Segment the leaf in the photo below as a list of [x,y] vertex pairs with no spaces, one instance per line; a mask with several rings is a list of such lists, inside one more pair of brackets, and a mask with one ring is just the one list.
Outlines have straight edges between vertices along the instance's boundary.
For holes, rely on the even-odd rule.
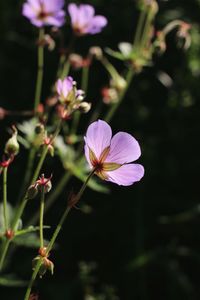
[[0,276],[0,285],[10,287],[22,287],[26,286],[28,282],[17,278],[17,276],[13,274],[8,274],[10,275]]
[[[15,211],[11,204],[9,203],[7,203],[7,217],[8,225],[10,228],[14,215]],[[4,225],[3,208],[3,204],[0,204],[0,234],[3,234],[5,231]],[[19,228],[19,231],[22,227],[22,221],[20,218],[17,225],[18,230]]]
[[[30,233],[27,235],[21,235],[17,236],[13,239],[13,243],[19,246],[31,248],[39,248],[40,246],[40,240],[38,236],[34,233]],[[48,244],[48,241],[46,240],[45,239],[44,244]]]

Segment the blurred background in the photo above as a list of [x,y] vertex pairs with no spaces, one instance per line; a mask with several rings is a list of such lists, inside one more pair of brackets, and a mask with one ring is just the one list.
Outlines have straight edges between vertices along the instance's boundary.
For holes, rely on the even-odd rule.
[[[134,135],[141,142],[142,154],[140,161],[145,167],[145,177],[138,183],[129,187],[120,187],[116,185],[105,183],[110,189],[110,194],[101,194],[88,189],[81,200],[83,211],[73,210],[66,222],[57,242],[57,250],[53,251],[51,258],[55,264],[55,273],[53,277],[48,274],[34,286],[34,290],[41,300],[133,300],[156,300],[200,299],[200,241],[199,228],[200,224],[199,181],[198,170],[200,166],[199,152],[200,114],[200,34],[199,30],[200,20],[200,1],[160,0],[155,26],[156,30],[161,30],[170,20],[179,19],[191,23],[192,45],[187,51],[179,47],[174,31],[168,35],[166,53],[153,57],[153,65],[145,68],[139,75],[135,76],[123,103],[117,112],[111,123],[114,132],[126,131]],[[14,111],[19,110],[28,110],[32,109],[37,67],[37,51],[35,43],[37,31],[21,14],[22,1],[7,0],[0,3],[0,107]],[[116,49],[120,41],[132,41],[138,18],[138,11],[135,0],[94,0],[80,3],[89,3],[95,6],[97,12],[108,17],[109,24],[102,33],[94,36],[87,36],[78,40],[76,44],[76,52],[86,54],[90,46],[95,45]],[[21,246],[10,256],[9,271],[24,280],[29,280],[31,273],[31,261],[38,250]],[[26,152],[23,148],[9,171],[9,199],[12,204],[16,204],[16,199],[24,174]],[[90,83],[87,97],[94,105],[100,98],[100,90],[108,81],[108,75],[98,62],[92,66],[90,74]],[[73,189],[77,191],[81,184],[77,179],[72,179],[45,218],[45,223],[56,225],[66,203],[67,194]],[[58,56],[57,51],[45,52],[45,71],[43,99],[47,97],[51,86],[55,79]],[[1,154],[9,135],[7,129],[14,122],[21,122],[24,118],[11,116],[0,121],[0,141]],[[24,287],[13,287],[0,285],[0,296],[2,300],[23,299]],[[63,169],[59,161],[48,158],[43,168],[47,174],[53,172],[53,186],[59,179]],[[84,115],[81,121],[80,133],[84,133],[90,116]],[[27,208],[24,219],[28,221],[34,207],[38,203],[31,203]],[[123,65],[113,58],[108,58],[120,70]],[[66,37],[70,36],[70,27],[66,25]],[[78,82],[80,74],[75,72],[73,76]]]

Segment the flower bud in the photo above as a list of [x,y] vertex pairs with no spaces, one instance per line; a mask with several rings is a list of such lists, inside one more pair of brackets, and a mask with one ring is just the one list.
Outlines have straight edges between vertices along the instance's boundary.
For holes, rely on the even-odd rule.
[[90,111],[89,110],[91,109],[91,103],[85,102],[81,102],[79,105],[79,109],[82,113],[86,113]]
[[94,46],[89,49],[89,54],[98,60],[101,60],[103,56],[103,53],[101,48],[97,46]]
[[126,80],[122,77],[120,76],[115,76],[113,79],[112,78],[110,83],[111,87],[116,88],[116,90],[121,91],[125,89],[127,84]]
[[38,274],[39,272],[39,276],[41,277],[48,271],[50,271],[53,276],[54,266],[53,262],[48,259],[47,257],[43,257],[39,255],[38,256],[34,258],[32,262],[32,266],[33,270],[35,269],[39,260],[41,260],[41,264]]
[[83,59],[80,55],[73,53],[69,55],[69,61],[71,65],[74,69],[80,69],[82,67],[82,63]]
[[19,150],[19,144],[17,140],[17,130],[14,126],[13,129],[13,133],[12,137],[8,140],[5,146],[5,153],[9,155],[14,155],[14,156],[18,154]]

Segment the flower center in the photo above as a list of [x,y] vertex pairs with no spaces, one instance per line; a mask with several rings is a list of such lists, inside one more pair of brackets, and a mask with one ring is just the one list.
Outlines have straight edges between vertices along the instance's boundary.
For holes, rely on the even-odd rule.
[[113,171],[121,167],[121,165],[117,163],[113,162],[105,162],[110,150],[110,147],[106,147],[102,152],[98,160],[94,152],[90,149],[89,148],[89,153],[90,161],[95,170],[96,175],[97,175],[102,179],[106,179],[108,178],[108,174],[107,176],[106,172],[111,171]]

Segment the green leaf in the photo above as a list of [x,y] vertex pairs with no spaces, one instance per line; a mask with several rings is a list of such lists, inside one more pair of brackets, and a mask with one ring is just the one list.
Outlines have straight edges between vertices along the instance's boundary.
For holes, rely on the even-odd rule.
[[10,275],[0,276],[0,285],[8,287],[22,287],[26,286],[28,282],[17,278],[16,275],[12,274],[8,274]]
[[[13,240],[13,243],[17,244],[15,245],[31,248],[39,248],[40,246],[40,240],[38,236],[34,233],[29,233],[29,234],[16,236]],[[45,245],[49,243],[48,242],[46,239],[44,242]]]

